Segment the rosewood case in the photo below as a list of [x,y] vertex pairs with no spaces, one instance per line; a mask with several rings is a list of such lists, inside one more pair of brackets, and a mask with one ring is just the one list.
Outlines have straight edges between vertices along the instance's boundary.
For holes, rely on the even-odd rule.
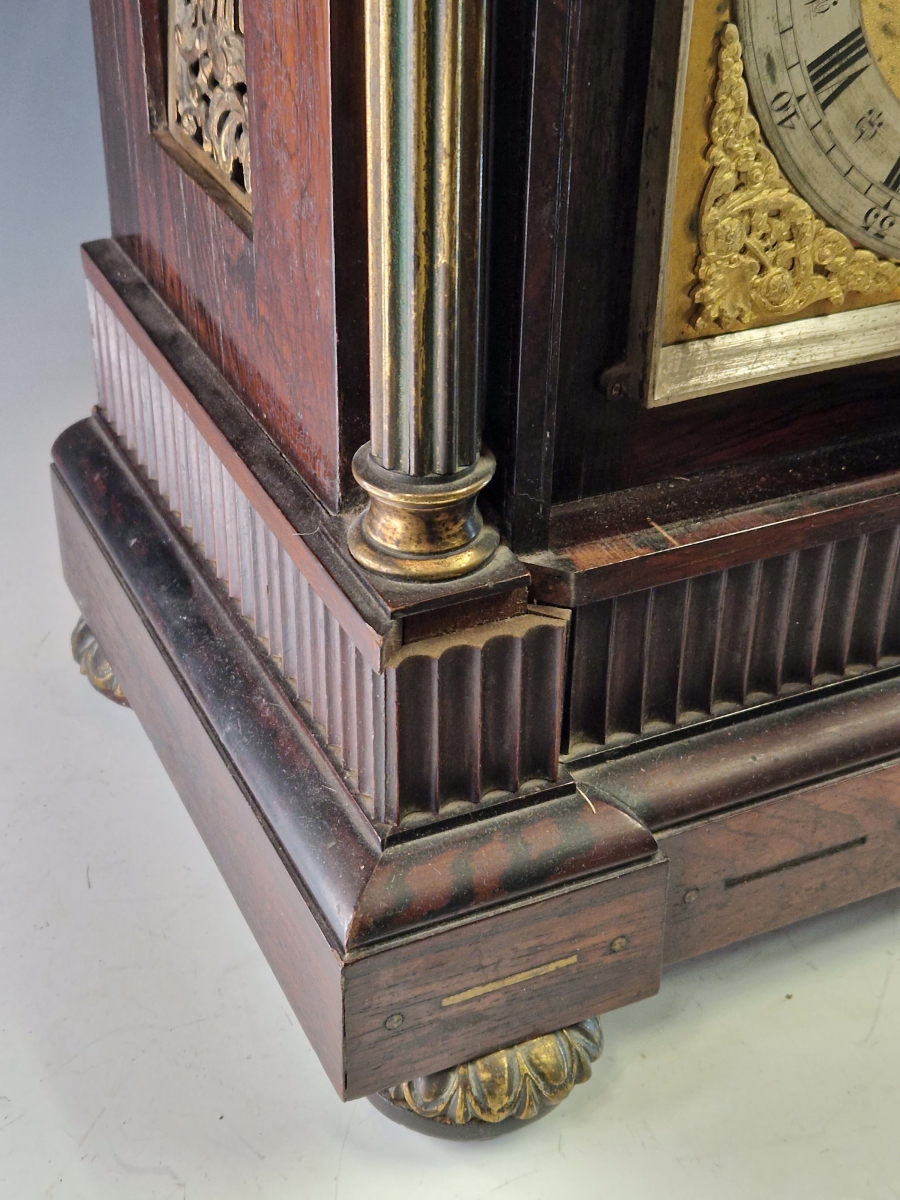
[[[628,300],[654,168],[653,96],[662,86],[644,5],[456,0],[448,4],[283,0],[194,6],[225,21],[246,56],[234,89],[250,148],[226,181],[185,143],[171,56],[183,53],[162,0],[92,0],[113,235],[82,249],[99,388],[96,412],[61,435],[53,451],[53,478],[65,579],[129,703],[149,735],[337,1090],[346,1099],[372,1094],[578,1023],[656,992],[663,966],[900,884],[900,444],[894,359],[653,409],[635,399],[623,366],[637,315]],[[401,9],[419,21],[407,42],[387,36]],[[658,30],[681,4],[656,0]]]

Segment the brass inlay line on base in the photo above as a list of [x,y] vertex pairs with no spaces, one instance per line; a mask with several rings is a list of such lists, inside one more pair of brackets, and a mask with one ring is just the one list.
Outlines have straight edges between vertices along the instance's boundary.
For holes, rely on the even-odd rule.
[[848,293],[887,294],[900,286],[900,265],[854,246],[850,239],[818,218],[809,204],[794,192],[761,136],[759,125],[750,111],[738,28],[730,23],[723,29],[707,160],[712,169],[700,208],[700,254],[693,298],[700,310],[691,325],[701,336],[744,330],[760,321],[797,314],[820,300],[842,303]]
[[450,1006],[494,992],[521,982],[549,974],[559,969],[575,964],[578,960],[578,954],[515,974],[490,983],[473,987],[463,992],[446,997],[441,1002],[442,1007]]
[[863,835],[858,838],[795,858],[736,877],[726,878],[723,882],[725,888],[732,888],[752,882],[826,858],[866,845],[868,841],[867,835]]

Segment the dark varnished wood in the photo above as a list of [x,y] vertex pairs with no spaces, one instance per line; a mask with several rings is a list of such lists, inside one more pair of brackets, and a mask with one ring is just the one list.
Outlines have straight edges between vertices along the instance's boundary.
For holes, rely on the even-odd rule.
[[[536,904],[525,904],[483,920],[453,927],[430,938],[372,954],[350,963],[345,974],[348,1037],[357,1051],[348,1074],[348,1095],[358,1095],[373,1091],[384,1074],[384,1061],[416,1059],[418,1075],[486,1052],[583,1019],[577,1014],[600,1013],[658,991],[667,864],[657,859],[597,882],[565,890]],[[445,1007],[441,999],[576,955],[577,961],[547,974]],[[397,1030],[385,1028],[385,1019],[401,1013],[404,1020]],[[612,947],[617,938],[627,939],[621,950]]]
[[[260,946],[313,1044],[334,1087],[342,1093],[344,1084],[341,993],[341,959],[336,939],[311,896],[304,890],[282,846],[233,766],[227,751],[213,733],[197,699],[177,684],[174,664],[123,587],[122,581],[96,542],[62,482],[56,482],[55,497],[66,578],[80,607],[103,638],[118,678]],[[308,799],[325,792],[313,758],[309,764],[294,759]],[[152,559],[155,547],[141,543],[137,553]],[[102,490],[103,481],[94,477],[88,484]],[[239,688],[244,681],[232,676],[232,684]]]
[[[340,776],[268,671],[258,652],[191,553],[154,506],[149,491],[98,424],[89,420],[73,427],[56,445],[57,481],[95,529],[116,572],[126,579],[147,621],[173,661],[182,664],[182,676],[210,728],[224,746],[304,886],[315,901],[338,944],[349,948],[605,870],[651,856],[656,846],[639,821],[614,807],[591,805],[566,781],[506,804],[484,826],[465,817],[453,826],[407,832],[383,845],[350,796]],[[87,603],[91,581],[84,533],[75,552],[68,534],[63,540],[64,567],[80,604]],[[105,628],[93,613],[89,621],[100,638]]]
[[[95,420],[74,427],[57,443],[57,497],[66,577],[234,892],[340,1092],[349,1098],[651,993],[657,987],[663,932],[666,866],[648,829],[674,838],[672,860],[684,881],[697,863],[720,861],[717,887],[730,894],[742,887],[755,888],[754,915],[739,923],[735,906],[723,912],[727,937],[739,937],[893,885],[896,855],[878,851],[871,870],[840,873],[876,829],[838,805],[838,819],[824,818],[835,806],[805,800],[772,825],[772,837],[754,832],[755,813],[762,813],[762,830],[779,803],[803,790],[846,780],[846,773],[896,760],[900,742],[896,719],[900,682],[887,678],[691,738],[686,742],[644,750],[575,771],[575,787],[563,778],[551,793],[381,842],[355,808],[338,775],[191,554],[156,509],[152,495]],[[441,999],[571,957],[578,953],[579,971],[565,967],[445,1007]],[[684,954],[711,944],[711,925],[699,926]],[[718,844],[736,828],[749,854]],[[791,890],[788,879],[816,879],[816,885]],[[743,825],[710,824],[723,812]]]
[[568,738],[569,753],[576,756],[713,718],[898,665],[900,654],[900,528],[894,527],[584,605],[574,611]]
[[[189,551],[156,508],[151,494],[95,420],[79,423],[56,443],[55,489],[66,578],[168,769],[341,1094],[349,1098],[483,1052],[495,1044],[542,1032],[657,990],[666,869],[645,826],[619,806],[588,798],[564,783],[546,798],[522,799],[486,820],[418,831],[383,845],[345,791],[340,778]],[[569,976],[540,974],[534,987],[510,983],[504,1004],[446,1006],[439,999],[498,978],[512,961],[517,974],[574,954],[581,966]],[[395,1043],[382,1023],[371,1029],[374,998],[415,1009],[406,1040]],[[482,951],[473,964],[469,923],[474,919]],[[632,953],[610,952],[609,940],[628,937]]]
[[526,548],[543,544],[549,519],[557,363],[550,339],[558,318],[558,296],[565,266],[564,254],[557,254],[568,186],[568,147],[562,135],[569,68],[569,6],[556,0],[499,0],[495,5],[495,83],[494,134],[491,162],[491,284],[487,349],[487,396],[485,438],[497,456],[498,470],[490,494],[513,542]]
[[632,815],[613,805],[588,801],[569,784],[558,787],[557,796],[532,807],[514,806],[496,811],[480,821],[457,822],[442,831],[431,831],[410,840],[389,843],[379,866],[367,888],[352,937],[360,944],[410,928],[425,925],[461,911],[475,911],[502,898],[510,899],[654,856],[656,848],[653,838]]
[[[748,491],[768,500],[798,489],[791,457],[814,454],[829,446],[840,456],[847,440],[863,438],[875,431],[896,440],[897,360],[831,371],[654,409],[640,403],[639,380],[621,367],[630,351],[648,337],[647,320],[634,294],[635,279],[651,293],[658,264],[647,259],[648,243],[657,244],[669,131],[658,100],[674,78],[671,59],[677,48],[678,6],[657,5],[657,48],[651,47],[652,7],[628,0],[602,6],[537,4],[535,14],[514,25],[511,44],[524,46],[526,66],[507,48],[510,102],[498,113],[510,142],[495,163],[505,222],[496,237],[490,356],[496,408],[488,414],[488,436],[498,453],[504,490],[494,493],[518,552],[597,539],[617,516],[611,505],[593,507],[587,498],[607,497],[628,505],[631,490],[649,518],[665,525],[668,497],[648,494],[654,484],[667,490],[688,475],[680,516],[695,517],[746,502]],[[644,121],[649,80],[656,114]],[[528,159],[515,149],[518,135],[528,140]],[[838,467],[826,482],[852,477]]]
[[825,487],[762,504],[735,508],[703,518],[674,521],[660,528],[650,520],[636,529],[524,557],[531,573],[534,596],[547,604],[578,605],[785,554],[895,526],[900,516],[900,471],[892,469],[867,479]]
[[[102,532],[112,566],[106,573],[129,574],[132,592],[146,620],[172,660],[192,664],[191,693],[212,733],[228,745],[228,759],[241,758],[241,773],[262,815],[339,942],[345,937],[366,878],[379,857],[379,840],[310,732],[261,668],[250,639],[241,635],[213,585],[197,570],[187,548],[148,505],[135,479],[126,482],[112,447],[85,421],[56,450],[58,497],[61,487]],[[107,633],[107,623],[92,608],[93,576],[99,549],[92,547],[87,525],[69,522],[61,539],[64,573],[98,640]],[[109,655],[125,689],[129,684],[129,670],[110,648]],[[245,725],[239,714],[245,704],[257,716]],[[327,841],[341,853],[326,853]]]
[[661,833],[660,846],[670,862],[670,886],[667,908],[665,961],[678,961],[822,912],[824,896],[830,909],[900,885],[900,767],[895,763],[758,804],[747,810]]
[[891,759],[900,753],[900,679],[895,676],[845,687],[812,701],[802,702],[739,720],[722,727],[573,771],[581,786],[591,786],[623,803],[654,832],[716,812],[745,805]]

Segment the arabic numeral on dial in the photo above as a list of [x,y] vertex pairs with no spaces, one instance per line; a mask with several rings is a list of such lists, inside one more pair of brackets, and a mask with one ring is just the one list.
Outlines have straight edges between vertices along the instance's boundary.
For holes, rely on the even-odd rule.
[[798,114],[793,95],[783,90],[775,95],[771,103],[772,112],[777,124],[781,127],[785,127],[792,130],[796,128]]
[[863,220],[863,227],[866,232],[875,237],[883,240],[896,224],[896,219],[894,215],[879,207],[871,207],[865,214]]
[[833,7],[837,6],[839,0],[805,0],[806,7],[810,9],[815,16],[824,15]]
[[856,135],[854,141],[864,140],[869,141],[875,137],[884,125],[884,113],[871,106],[861,118],[855,123]]

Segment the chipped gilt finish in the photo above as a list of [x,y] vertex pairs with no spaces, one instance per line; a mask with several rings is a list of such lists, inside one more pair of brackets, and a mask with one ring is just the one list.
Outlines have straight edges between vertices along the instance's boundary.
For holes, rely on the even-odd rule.
[[416,1079],[382,1092],[379,1099],[395,1106],[402,1112],[446,1128],[468,1126],[471,1136],[492,1136],[501,1122],[512,1119],[526,1121],[537,1117],[566,1099],[576,1085],[591,1078],[591,1066],[602,1054],[603,1039],[599,1021],[594,1017],[578,1024],[520,1043],[453,1068]]
[[106,697],[121,705],[128,707],[128,701],[123,692],[110,663],[101,649],[94,634],[83,618],[79,618],[71,636],[72,654],[82,673],[96,690]]
[[857,249],[845,235],[827,225],[791,187],[761,136],[758,122],[750,111],[738,29],[731,23],[723,31],[719,56],[719,74],[711,123],[711,144],[707,157],[711,170],[700,211],[700,250],[694,299],[700,308],[693,325],[702,336],[745,329],[756,323],[797,313],[821,299],[841,303],[848,292],[885,294],[900,286],[900,265],[863,249]]
[[249,213],[251,206],[250,140],[246,99],[246,75],[241,0],[169,0],[169,129],[180,145]]

